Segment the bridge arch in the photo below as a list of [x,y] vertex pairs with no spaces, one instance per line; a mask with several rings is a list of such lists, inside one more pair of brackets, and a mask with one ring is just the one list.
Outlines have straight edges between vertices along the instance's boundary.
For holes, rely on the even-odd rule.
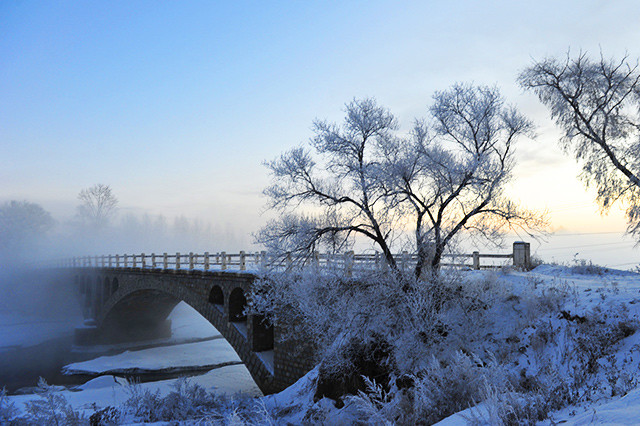
[[[85,325],[76,330],[76,345],[87,345],[127,339],[140,340],[150,338],[143,333],[150,330],[162,334],[170,335],[171,329],[167,316],[180,301],[184,301],[213,325],[234,349],[257,384],[265,394],[277,392],[292,384],[314,367],[314,355],[317,350],[310,341],[279,341],[280,331],[268,324],[263,316],[245,313],[248,293],[252,288],[255,275],[245,272],[226,271],[164,270],[120,267],[116,268],[79,267],[72,269],[84,291]],[[99,308],[94,311],[95,299],[100,299]],[[103,286],[104,292],[97,292]]]
[[224,305],[224,294],[222,288],[218,285],[213,285],[213,286],[209,294],[208,301],[213,304],[216,305]]
[[[170,323],[167,318],[173,309],[180,301],[184,301],[213,325],[234,349],[262,391],[268,393],[282,389],[283,385],[274,380],[274,333],[265,326],[263,319],[244,314],[246,303],[246,293],[254,277],[245,277],[235,282],[227,281],[212,285],[203,283],[195,277],[181,277],[177,279],[172,273],[153,279],[140,279],[139,274],[116,273],[105,275],[105,282],[118,283],[118,290],[106,294],[97,318],[97,334],[102,341],[137,340],[152,337],[153,333],[170,335]],[[232,322],[232,318],[240,322]]]
[[244,292],[241,288],[235,287],[231,292],[229,296],[228,304],[229,308],[229,321],[234,322],[245,322],[247,319],[246,315],[244,312],[246,307],[247,301]]

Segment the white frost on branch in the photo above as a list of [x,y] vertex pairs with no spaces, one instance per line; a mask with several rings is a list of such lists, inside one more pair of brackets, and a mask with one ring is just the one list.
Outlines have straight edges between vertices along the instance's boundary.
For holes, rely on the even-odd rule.
[[512,106],[506,106],[497,88],[458,84],[447,90],[435,93],[429,120],[417,120],[410,135],[400,133],[396,118],[373,99],[354,100],[346,105],[344,122],[340,125],[317,120],[313,124],[313,135],[307,147],[297,147],[266,163],[272,174],[272,183],[264,192],[269,198],[271,207],[281,212],[281,219],[269,223],[257,236],[257,241],[282,256],[293,253],[304,259],[325,244],[338,249],[349,246],[355,237],[364,237],[380,250],[393,271],[398,269],[391,251],[396,241],[403,236],[407,222],[414,232],[411,243],[419,256],[415,276],[438,268],[442,255],[462,230],[497,243],[506,230],[517,227],[531,233],[539,230],[546,224],[543,216],[522,209],[504,195],[504,187],[510,178],[514,163],[512,146],[520,136],[531,136],[532,124]]
[[549,58],[535,62],[520,74],[519,83],[523,87],[534,92],[551,113],[551,117],[563,131],[562,146],[567,152],[573,152],[575,158],[582,166],[580,177],[586,185],[595,187],[597,191],[596,201],[605,212],[618,200],[627,206],[628,232],[640,238],[640,74],[637,61],[633,64],[626,55],[620,60],[607,59],[601,54],[599,60],[591,60],[586,53],[581,52],[573,58],[569,52],[565,59]]

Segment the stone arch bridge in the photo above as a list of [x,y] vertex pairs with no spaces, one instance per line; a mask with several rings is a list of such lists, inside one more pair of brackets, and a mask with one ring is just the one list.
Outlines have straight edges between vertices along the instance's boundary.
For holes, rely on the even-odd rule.
[[[256,315],[245,315],[246,297],[256,277],[253,273],[247,272],[247,264],[258,268],[273,264],[265,252],[251,254],[242,251],[237,254],[220,253],[184,254],[96,256],[68,259],[57,266],[73,272],[75,281],[83,295],[86,326],[76,330],[76,342],[82,344],[146,339],[170,335],[171,328],[167,318],[177,303],[183,300],[214,325],[235,350],[264,394],[281,391],[313,368],[311,345],[300,342],[280,342],[279,330],[266,324],[263,317]],[[316,255],[311,260],[311,267],[342,271],[347,277],[360,270],[385,269],[385,264],[380,253],[372,254],[356,254],[349,252],[340,255]],[[482,258],[512,262],[515,267],[526,269],[531,265],[529,243],[514,241],[512,254],[486,254],[448,255],[454,259],[448,266],[478,269],[500,267],[500,264],[480,264]],[[412,267],[416,260],[416,256],[405,252],[394,256],[402,270]],[[287,269],[292,265],[289,257],[282,266]]]
[[212,324],[233,347],[259,387],[266,394],[277,392],[292,384],[313,367],[311,353],[307,347],[290,342],[278,342],[279,330],[266,324],[263,317],[256,315],[245,315],[246,296],[255,278],[255,274],[239,271],[182,270],[105,267],[81,267],[72,269],[75,282],[82,294],[84,302],[85,326],[76,330],[76,343],[83,344],[137,340],[170,336],[171,330],[167,316],[180,301],[186,302]]

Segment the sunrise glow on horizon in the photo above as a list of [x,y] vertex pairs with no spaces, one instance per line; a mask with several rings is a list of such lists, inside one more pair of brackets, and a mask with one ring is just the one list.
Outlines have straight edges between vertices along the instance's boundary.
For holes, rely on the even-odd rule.
[[[251,247],[253,234],[274,213],[265,211],[265,198],[260,194],[269,181],[268,171],[261,163],[309,140],[313,118],[341,121],[345,103],[356,97],[372,96],[396,115],[402,128],[408,131],[414,118],[425,116],[434,92],[463,81],[499,86],[507,102],[515,105],[537,124],[535,140],[521,139],[516,147],[518,162],[508,192],[526,207],[549,212],[551,234],[582,234],[580,241],[567,242],[554,236],[536,246],[541,257],[564,262],[582,256],[605,265],[633,264],[638,254],[631,239],[622,237],[627,223],[620,206],[601,216],[592,192],[577,177],[580,169],[570,155],[563,152],[557,142],[559,135],[546,110],[532,93],[524,93],[515,80],[519,72],[533,60],[582,50],[595,55],[640,57],[638,17],[636,2],[490,2],[342,2],[329,5],[311,2],[127,2],[89,3],[43,2],[4,2],[0,7],[0,183],[0,201],[23,200],[39,203],[62,224],[74,217],[78,191],[98,182],[110,185],[119,199],[119,214],[182,216],[210,222],[217,236],[216,249]],[[592,250],[600,244],[611,244],[603,250]]]

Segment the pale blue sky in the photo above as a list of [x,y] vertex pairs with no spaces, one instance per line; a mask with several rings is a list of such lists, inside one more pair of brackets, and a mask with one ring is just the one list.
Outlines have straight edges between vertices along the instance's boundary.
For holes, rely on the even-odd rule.
[[620,214],[601,219],[591,202],[592,198],[575,178],[576,168],[555,144],[555,133],[544,109],[531,94],[523,94],[515,82],[516,74],[534,58],[563,54],[569,47],[618,57],[627,50],[631,57],[640,57],[640,5],[634,1],[492,1],[453,1],[229,2],[157,1],[61,2],[7,1],[0,3],[0,200],[23,199],[40,203],[60,219],[73,214],[78,191],[99,182],[111,185],[120,200],[121,210],[205,218],[247,236],[266,219],[259,214],[265,201],[258,195],[269,179],[260,162],[308,139],[313,117],[340,119],[343,104],[354,97],[374,96],[408,126],[413,117],[425,114],[433,92],[460,81],[499,85],[505,95],[538,123],[538,142],[521,141],[514,195],[533,207],[555,210],[554,229],[577,231],[624,229]]

